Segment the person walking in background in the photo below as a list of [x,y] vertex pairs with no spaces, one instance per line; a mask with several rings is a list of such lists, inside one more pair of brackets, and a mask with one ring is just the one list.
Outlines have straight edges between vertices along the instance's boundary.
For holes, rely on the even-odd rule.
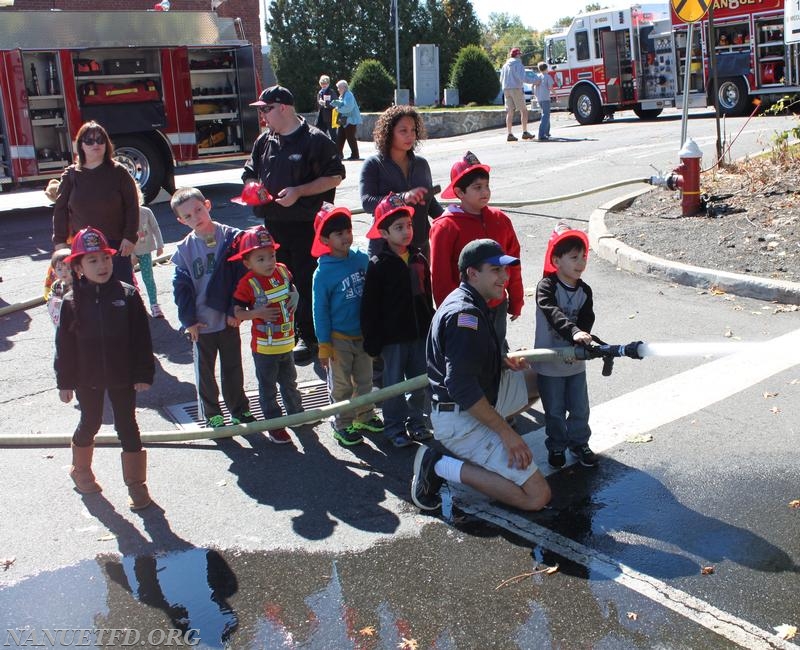
[[[413,209],[413,243],[427,259],[430,250],[429,239],[430,226],[429,219],[439,217],[444,210],[435,197],[430,167],[426,159],[415,153],[426,136],[424,124],[420,114],[411,106],[397,105],[389,108],[378,117],[373,133],[377,154],[369,157],[362,166],[359,186],[362,206],[366,213],[373,214],[378,204],[390,193],[399,194],[405,203]],[[373,255],[377,254],[381,240],[377,239],[370,242],[369,253]]]
[[323,133],[295,113],[293,94],[282,86],[273,86],[263,91],[257,101],[250,104],[256,106],[269,129],[260,135],[254,144],[250,159],[245,164],[242,178],[244,182],[259,181],[274,199],[254,208],[254,215],[264,219],[264,225],[281,244],[276,260],[288,266],[300,295],[296,314],[297,344],[294,350],[295,363],[309,362],[315,357],[317,341],[314,331],[312,312],[312,279],[317,263],[310,253],[314,240],[314,219],[324,200],[331,203],[335,197],[335,189],[345,177],[345,169],[338,154],[336,145]]
[[340,98],[331,100],[331,105],[336,108],[339,114],[338,133],[337,139],[339,154],[343,159],[344,144],[346,140],[351,154],[348,160],[360,160],[357,140],[356,136],[357,126],[362,123],[360,112],[355,96],[349,89],[348,81],[341,80],[335,84]]
[[[381,238],[379,252],[371,258],[366,273],[361,310],[361,322],[365,351],[373,357],[383,357],[383,384],[392,385],[426,373],[425,339],[433,314],[430,271],[426,259],[411,242],[413,237],[412,207],[405,204],[398,194],[390,194],[376,207],[374,223],[367,234],[368,238]],[[403,447],[429,439],[431,434],[426,425],[423,411],[425,402],[424,391],[420,389],[385,400],[382,406],[385,434],[395,447]]]
[[134,251],[139,225],[139,203],[137,196],[135,182],[125,167],[112,159],[114,147],[105,129],[98,122],[88,121],[80,127],[76,136],[77,162],[67,167],[61,177],[53,213],[53,243],[55,249],[69,248],[67,242],[70,234],[92,225],[103,233],[108,239],[110,247],[118,251],[113,258],[115,278],[135,286],[131,256]]
[[547,73],[548,67],[547,63],[542,61],[537,66],[538,72],[533,83],[533,91],[541,109],[541,119],[539,124],[538,135],[539,141],[548,141],[550,136],[551,91],[555,85],[554,78]]
[[319,80],[319,84],[320,88],[317,97],[317,101],[319,108],[315,126],[324,133],[328,134],[332,141],[337,142],[337,129],[332,120],[333,108],[331,105],[331,101],[338,98],[337,90],[331,87],[329,75],[322,75]]
[[137,182],[136,186],[139,203],[140,223],[137,235],[138,239],[134,251],[134,256],[138,260],[142,281],[146,288],[151,310],[152,318],[164,318],[164,314],[158,302],[158,297],[153,272],[153,262],[152,253],[156,251],[156,256],[162,256],[164,248],[164,244],[162,235],[159,225],[153,212],[143,205],[144,199],[140,186]]
[[501,87],[504,94],[504,101],[506,113],[507,141],[512,142],[518,140],[513,134],[513,123],[515,110],[520,112],[522,129],[522,139],[527,140],[535,137],[527,131],[528,116],[523,87],[525,76],[525,69],[521,59],[521,51],[517,46],[510,50],[508,59],[501,68],[500,77]]
[[54,365],[60,401],[68,404],[76,396],[80,410],[80,420],[71,441],[72,455],[71,478],[80,494],[101,492],[92,470],[94,439],[102,424],[104,396],[107,392],[113,409],[114,425],[123,450],[121,456],[123,480],[129,491],[129,505],[132,510],[143,509],[152,503],[146,483],[146,452],[142,448],[140,433],[135,415],[136,393],[150,388],[154,380],[155,364],[147,315],[139,293],[132,286],[113,277],[112,258],[116,253],[99,230],[89,227],[79,231],[74,237],[70,255],[65,259],[73,272],[73,289],[64,299],[56,335],[56,353]]
[[197,188],[178,188],[172,197],[170,205],[178,221],[192,231],[177,245],[172,261],[175,266],[173,290],[179,321],[192,342],[197,385],[199,414],[209,428],[225,427],[225,420],[219,402],[219,387],[214,373],[218,355],[220,359],[220,375],[223,397],[230,413],[232,424],[255,422],[244,389],[239,322],[234,316],[233,295],[239,280],[245,273],[242,263],[227,261],[233,253],[234,240],[242,232],[235,228],[212,221],[210,214],[211,204]]

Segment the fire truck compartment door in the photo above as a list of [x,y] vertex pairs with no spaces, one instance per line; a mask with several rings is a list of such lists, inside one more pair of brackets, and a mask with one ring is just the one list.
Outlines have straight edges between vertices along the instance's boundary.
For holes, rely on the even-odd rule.
[[721,53],[717,55],[717,74],[719,78],[723,77],[742,76],[750,73],[750,52],[733,52],[731,53]]
[[252,47],[248,46],[235,49],[235,57],[238,76],[239,112],[242,128],[242,142],[244,149],[249,151],[260,133],[259,122],[257,108],[248,105],[258,94],[258,90],[255,72],[254,56]]
[[84,106],[81,111],[83,121],[95,120],[104,126],[109,133],[116,134],[153,131],[166,125],[166,118],[164,104],[159,102],[144,102],[132,104],[119,104]]

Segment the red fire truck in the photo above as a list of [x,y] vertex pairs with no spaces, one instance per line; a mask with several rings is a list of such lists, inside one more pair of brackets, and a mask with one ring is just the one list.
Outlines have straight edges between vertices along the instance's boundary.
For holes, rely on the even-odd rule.
[[553,107],[571,111],[580,124],[594,124],[618,110],[631,109],[642,119],[655,119],[665,107],[674,106],[676,87],[676,68],[668,3],[634,5],[620,9],[605,9],[578,15],[566,30],[545,37],[545,58],[556,83],[553,93]]
[[[721,113],[728,115],[742,115],[752,111],[752,98],[757,97],[768,102],[788,94],[800,92],[800,46],[786,44],[784,36],[784,0],[714,0],[713,33],[709,29],[708,16],[696,24],[690,49],[690,91],[688,97],[690,107],[702,107],[715,104],[711,62],[711,47],[715,51],[719,106]],[[687,53],[688,27],[673,14],[676,54],[682,76]],[[683,106],[683,86],[679,84],[677,104]]]
[[245,39],[239,19],[223,18],[212,12],[121,11],[117,12],[16,11],[2,13],[0,20],[0,190],[60,176],[62,169],[74,159],[74,136],[83,122],[93,119],[102,124],[114,139],[116,159],[123,163],[142,187],[147,201],[152,200],[161,189],[174,190],[174,166],[247,156],[260,129],[256,110],[248,105],[259,91],[252,45]]

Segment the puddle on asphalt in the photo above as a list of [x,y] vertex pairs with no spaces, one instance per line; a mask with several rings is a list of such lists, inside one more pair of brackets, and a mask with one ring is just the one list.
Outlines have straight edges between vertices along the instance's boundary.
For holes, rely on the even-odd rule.
[[[77,565],[35,576],[0,590],[1,642],[11,647],[112,646],[274,649],[286,648],[357,649],[399,648],[571,647],[579,635],[581,647],[650,647],[654,635],[668,646],[686,639],[680,636],[670,640],[664,613],[653,604],[607,580],[595,580],[586,569],[480,522],[466,520],[457,528],[432,522],[422,527],[419,537],[392,540],[360,553],[317,554],[295,551],[249,552],[189,548],[148,556],[104,555]],[[85,638],[73,631],[79,628],[102,631],[104,638]],[[50,644],[47,635],[62,629],[61,644]],[[558,564],[558,572],[549,574],[536,570]],[[641,613],[636,622],[625,616],[632,609]]]

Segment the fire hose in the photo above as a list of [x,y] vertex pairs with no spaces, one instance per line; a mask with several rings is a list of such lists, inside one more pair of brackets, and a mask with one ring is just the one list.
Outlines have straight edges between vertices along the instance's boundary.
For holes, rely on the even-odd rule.
[[[424,388],[429,384],[427,374],[415,377],[352,399],[295,414],[244,424],[230,425],[217,428],[196,427],[178,431],[143,432],[140,439],[146,444],[218,439],[251,434],[284,427],[297,427],[318,422],[333,415],[372,405],[390,398]],[[524,350],[509,353],[509,357],[522,358],[528,361],[566,361],[603,359],[605,376],[605,363],[619,357],[642,359],[642,341],[637,341],[623,345],[595,344],[589,346],[573,346]],[[72,434],[20,435],[2,434],[0,438],[0,447],[42,447],[69,446]],[[95,438],[95,445],[118,444],[117,434],[99,433]]]

